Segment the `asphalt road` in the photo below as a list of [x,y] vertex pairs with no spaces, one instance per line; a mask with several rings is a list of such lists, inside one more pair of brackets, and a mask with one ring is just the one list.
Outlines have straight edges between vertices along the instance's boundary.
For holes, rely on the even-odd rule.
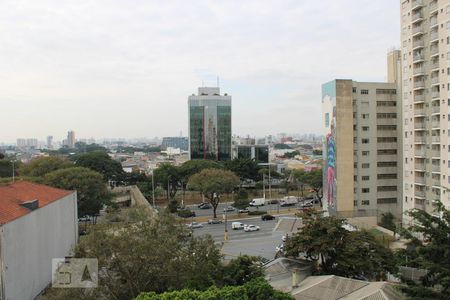
[[[267,211],[270,213],[275,213],[279,210],[284,210],[290,208],[294,210],[300,207],[299,205],[282,207],[276,204],[269,204],[271,205],[267,205],[256,207],[249,207],[249,210],[252,211],[258,210]],[[190,209],[190,210],[195,212],[197,217],[199,217],[210,216],[212,219],[213,213],[213,209],[200,209],[195,205],[189,205],[186,207]],[[219,205],[217,209],[217,218],[221,218],[224,213],[223,209],[228,206],[232,205],[234,203],[230,202],[228,203],[219,203]],[[230,215],[239,213],[237,209],[234,211],[227,212],[227,214],[231,214]]]

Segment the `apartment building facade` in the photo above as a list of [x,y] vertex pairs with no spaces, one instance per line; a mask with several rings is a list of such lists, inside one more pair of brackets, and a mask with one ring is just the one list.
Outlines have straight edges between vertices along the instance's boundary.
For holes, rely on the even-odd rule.
[[401,168],[402,162],[401,143],[401,111],[400,98],[397,93],[397,82],[381,83],[361,82],[337,79],[322,85],[323,131],[325,137],[323,149],[324,157],[324,205],[330,214],[346,217],[373,216],[379,217],[386,212],[391,212],[400,220],[402,212],[402,187]]
[[[449,158],[450,148],[449,139],[450,133],[448,129],[450,96],[450,0],[401,0],[401,7],[402,78],[402,92],[404,157],[403,163],[404,173],[403,198],[403,209],[406,211],[414,208],[423,209],[430,213],[434,211],[433,200],[440,200],[446,207],[450,208],[449,192],[450,182],[449,172],[450,164]],[[404,217],[404,223],[408,223],[411,219]]]

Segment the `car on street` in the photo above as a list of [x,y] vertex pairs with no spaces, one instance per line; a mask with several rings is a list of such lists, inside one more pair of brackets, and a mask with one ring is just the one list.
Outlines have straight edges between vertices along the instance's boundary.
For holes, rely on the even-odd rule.
[[235,230],[244,229],[246,225],[240,222],[232,222],[232,226],[231,226],[233,230]]
[[231,206],[228,206],[224,208],[223,211],[226,212],[235,211],[235,208]]
[[279,202],[279,200],[277,199],[272,199],[267,202],[270,204],[278,204]]
[[77,219],[79,220],[77,221],[82,222],[86,222],[91,221],[91,217],[87,215],[84,216]]
[[197,208],[202,209],[211,209],[212,207],[212,205],[211,204],[206,202],[203,202],[197,206],[199,207]]
[[196,222],[192,222],[188,224],[187,223],[187,227],[192,229],[197,228],[203,228],[203,224]]
[[247,213],[250,211],[246,208],[244,209],[240,209],[239,208],[238,213]]
[[218,219],[210,219],[209,221],[208,219],[208,224],[221,224],[222,222],[222,220]]
[[255,225],[246,225],[245,227],[244,225],[244,230],[245,232],[258,231],[260,230],[260,227]]
[[261,218],[262,221],[273,220],[275,219],[275,216],[268,214],[264,214],[266,215],[262,215]]
[[284,252],[285,247],[283,242],[281,245],[280,243],[280,245],[276,247],[276,252]]

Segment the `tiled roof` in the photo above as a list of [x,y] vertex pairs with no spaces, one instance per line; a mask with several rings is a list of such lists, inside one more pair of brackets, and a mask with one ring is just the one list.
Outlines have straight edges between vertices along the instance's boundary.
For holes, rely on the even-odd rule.
[[38,207],[40,208],[48,204],[58,200],[74,192],[55,188],[40,184],[24,181],[19,181],[17,182],[5,185],[0,185],[0,224],[4,224],[30,213],[29,209],[22,206],[23,203],[33,200],[38,200]]

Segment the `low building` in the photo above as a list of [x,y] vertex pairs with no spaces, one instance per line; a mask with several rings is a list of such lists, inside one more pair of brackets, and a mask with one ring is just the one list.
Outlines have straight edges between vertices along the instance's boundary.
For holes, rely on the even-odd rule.
[[77,198],[76,191],[67,191],[39,184],[23,181],[0,186],[0,299],[34,299],[51,283],[52,258],[63,258],[70,255],[77,242],[78,236]]
[[268,163],[269,161],[269,149],[268,145],[235,145],[234,148],[234,158],[241,159],[252,159],[259,163]]

